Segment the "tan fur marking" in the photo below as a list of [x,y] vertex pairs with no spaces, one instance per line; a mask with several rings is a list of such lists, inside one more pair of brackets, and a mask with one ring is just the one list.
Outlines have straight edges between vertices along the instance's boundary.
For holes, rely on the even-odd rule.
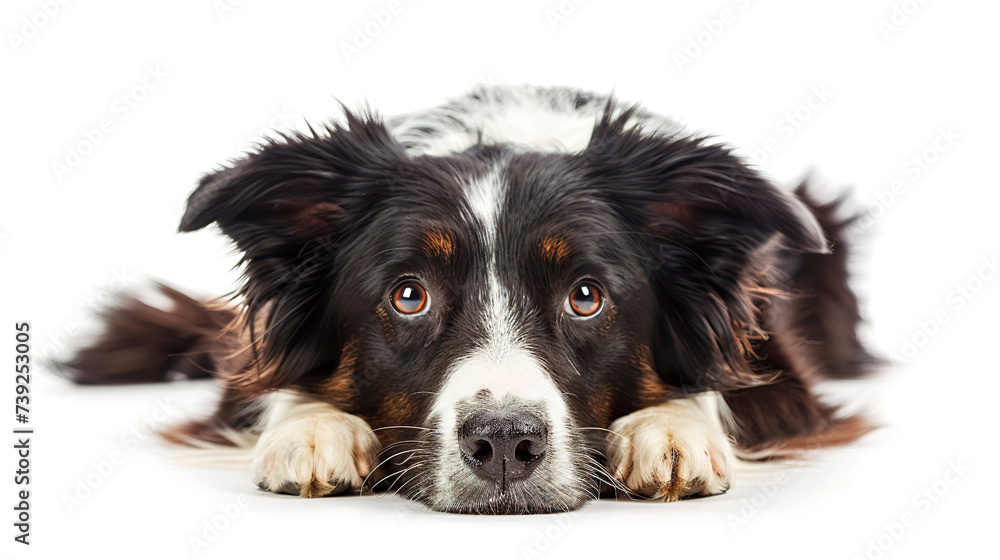
[[358,356],[357,345],[357,338],[352,338],[342,348],[340,362],[336,371],[322,386],[323,392],[333,401],[338,404],[351,399],[355,396],[353,377]]
[[546,237],[538,244],[541,251],[541,255],[544,259],[558,263],[560,263],[568,257],[570,250],[568,243],[564,240],[556,237]]
[[386,310],[380,306],[376,308],[376,314],[380,320],[384,336],[390,344],[395,344],[395,330]]
[[617,315],[617,306],[611,306],[606,314],[599,334],[604,338],[607,338],[611,333],[611,331],[616,321]]
[[423,250],[426,254],[431,257],[441,258],[446,260],[450,258],[455,249],[454,239],[450,233],[435,229],[426,231],[422,235]]
[[872,431],[878,427],[864,417],[858,416],[850,416],[834,420],[832,424],[816,434],[786,440],[775,445],[764,448],[774,457],[797,457],[797,451],[804,451],[823,447],[845,445],[854,441]]
[[747,324],[734,320],[732,326],[733,336],[740,348],[745,359],[749,361],[759,361],[768,358],[758,354],[756,350],[761,343],[769,339],[769,333],[762,328],[759,321],[763,314],[762,309],[766,308],[774,300],[787,298],[789,294],[782,290],[766,286],[765,279],[759,278],[741,282],[741,286],[746,294],[754,319],[753,324]]
[[685,226],[691,222],[692,216],[692,211],[688,206],[676,203],[655,203],[648,206],[654,215],[665,217],[680,224],[680,225]]
[[[264,336],[267,330],[266,323],[270,308],[268,304],[257,315],[252,317],[242,314],[227,327],[227,353],[214,358],[220,382],[225,386],[243,393],[249,398],[266,392],[268,381],[276,375],[277,363],[265,363],[258,358],[263,350]],[[251,336],[250,322],[253,323],[253,336]]]
[[663,382],[652,366],[652,359],[650,347],[640,344],[637,355],[640,374],[638,381],[639,396],[644,406],[650,406],[661,403],[668,397],[671,392],[670,388]]
[[599,425],[607,425],[610,421],[610,414],[612,406],[612,391],[607,387],[602,387],[586,397],[586,403],[587,407],[594,415],[596,420]]
[[378,420],[386,425],[395,425],[404,423],[405,419],[412,415],[416,405],[407,395],[401,394],[389,394],[382,402],[378,411]]

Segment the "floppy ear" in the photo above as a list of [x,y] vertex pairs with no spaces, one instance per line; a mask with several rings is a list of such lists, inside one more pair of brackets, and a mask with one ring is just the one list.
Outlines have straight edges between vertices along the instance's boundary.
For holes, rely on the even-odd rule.
[[642,253],[657,309],[653,309],[654,339],[649,342],[656,371],[670,386],[694,390],[743,387],[767,381],[768,371],[753,359],[755,345],[767,336],[760,324],[760,308],[782,285],[774,266],[789,253],[828,253],[824,234],[812,213],[790,193],[780,190],[742,162],[725,147],[700,138],[663,136],[641,130],[634,124],[632,109],[612,118],[608,113],[596,126],[589,146],[583,155],[590,180],[597,183],[621,215]]
[[378,196],[392,162],[404,157],[403,151],[376,117],[369,114],[357,115],[347,111],[345,124],[332,124],[310,134],[293,134],[261,146],[257,151],[216,172],[204,176],[190,197],[179,228],[182,232],[195,231],[215,222],[243,254],[244,280],[241,291],[245,298],[247,321],[255,340],[262,389],[291,385],[317,366],[336,362],[340,346],[327,304],[337,243],[344,232],[357,225],[355,220]]

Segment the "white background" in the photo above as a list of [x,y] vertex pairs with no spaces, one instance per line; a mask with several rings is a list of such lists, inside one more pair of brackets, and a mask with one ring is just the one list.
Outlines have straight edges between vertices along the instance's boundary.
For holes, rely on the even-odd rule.
[[[200,557],[444,557],[589,558],[593,557],[956,558],[995,556],[996,393],[1000,276],[982,263],[1000,254],[996,171],[1000,58],[996,27],[1000,6],[994,2],[867,0],[816,3],[772,0],[689,2],[404,2],[386,22],[386,1],[323,3],[246,1],[227,10],[221,2],[72,2],[46,17],[47,2],[15,0],[2,7],[3,132],[0,136],[0,363],[13,364],[14,321],[31,321],[36,359],[64,351],[93,321],[93,310],[115,290],[140,287],[146,277],[160,278],[201,295],[215,296],[233,288],[235,258],[214,230],[175,235],[185,198],[201,173],[239,153],[267,128],[286,129],[337,115],[337,98],[352,106],[366,100],[388,114],[429,106],[483,81],[578,86],[641,102],[749,150],[772,147],[761,168],[780,182],[793,182],[812,169],[832,193],[853,185],[852,207],[875,215],[854,268],[867,319],[866,338],[880,353],[898,358],[882,377],[848,389],[885,427],[855,446],[822,452],[802,467],[744,475],[728,495],[676,504],[601,501],[571,515],[496,518],[436,514],[392,496],[306,500],[256,492],[243,472],[172,466],[147,435],[166,409],[171,422],[209,410],[213,389],[206,383],[100,389],[72,387],[39,368],[33,381],[32,528],[30,548],[13,542],[14,462],[9,434],[0,466],[0,535],[10,558],[184,558],[195,555],[191,537],[206,539]],[[3,365],[8,380],[0,384],[4,426],[13,427],[13,374]],[[225,509],[238,514],[217,536],[204,530]],[[110,457],[122,458],[110,473],[99,472]],[[110,131],[97,140],[94,132],[105,118]],[[66,496],[85,496],[69,509]],[[798,112],[795,129],[785,115]]]

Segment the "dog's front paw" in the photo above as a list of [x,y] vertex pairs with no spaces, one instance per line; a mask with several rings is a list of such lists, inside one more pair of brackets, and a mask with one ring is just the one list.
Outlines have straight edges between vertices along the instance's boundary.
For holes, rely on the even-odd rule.
[[371,468],[371,462],[380,444],[367,423],[359,417],[341,411],[325,403],[297,404],[289,415],[263,432],[255,447],[252,480],[260,488],[274,492],[297,494],[303,497],[317,497],[341,493],[350,489],[359,489]]
[[724,433],[718,420],[710,417],[711,411],[707,411],[694,399],[678,399],[662,405],[646,408],[618,419],[609,427],[613,434],[609,434],[609,467],[613,475],[631,492],[638,495],[668,501],[676,501],[685,497],[720,494],[729,489],[735,459],[732,444]]

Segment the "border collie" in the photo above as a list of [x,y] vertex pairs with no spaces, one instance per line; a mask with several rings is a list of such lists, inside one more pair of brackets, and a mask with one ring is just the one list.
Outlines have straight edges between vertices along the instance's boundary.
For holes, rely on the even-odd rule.
[[822,379],[858,377],[874,363],[856,336],[858,304],[848,287],[843,228],[835,203],[819,204],[802,186],[793,192],[778,188],[725,146],[633,104],[568,88],[484,86],[441,106],[384,121],[370,110],[349,111],[342,120],[273,140],[201,179],[179,224],[183,233],[216,224],[242,255],[241,287],[230,299],[202,303],[161,285],[172,303],[166,310],[129,297],[108,312],[105,334],[64,366],[73,380],[94,384],[167,380],[176,374],[216,378],[224,393],[215,413],[164,434],[178,444],[252,446],[252,481],[264,490],[313,497],[363,490],[392,490],[438,511],[478,513],[537,513],[573,510],[591,499],[618,493],[667,501],[724,493],[731,485],[737,457],[771,457],[799,449],[850,442],[870,428],[862,417],[845,417],[816,397],[813,386]]

